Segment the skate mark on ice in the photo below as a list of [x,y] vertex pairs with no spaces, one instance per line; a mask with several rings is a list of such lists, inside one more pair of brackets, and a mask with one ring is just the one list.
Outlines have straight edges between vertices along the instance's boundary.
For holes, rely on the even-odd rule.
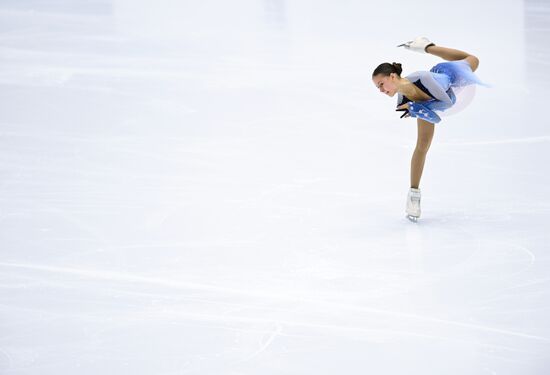
[[[293,338],[303,338],[314,339],[324,336],[330,335],[354,340],[371,342],[375,341],[386,340],[388,336],[403,336],[444,341],[451,341],[505,350],[512,352],[525,352],[519,349],[507,346],[495,344],[481,343],[477,340],[460,339],[455,337],[421,333],[411,331],[382,328],[372,328],[355,325],[331,324],[323,324],[312,322],[310,318],[306,321],[283,319],[277,319],[277,330],[246,328],[227,325],[231,324],[273,324],[273,317],[261,318],[244,316],[228,317],[220,314],[190,313],[184,308],[164,308],[158,311],[142,311],[130,314],[126,312],[113,316],[109,313],[108,321],[112,322],[113,318],[120,320],[113,329],[124,327],[131,327],[153,319],[164,322],[168,320],[175,324],[182,321],[190,320],[198,322],[205,322],[213,324],[201,324],[201,327],[213,328],[246,333],[270,334],[267,340],[255,354],[259,354],[267,348],[277,336]],[[28,312],[38,312],[47,314],[52,318],[58,318],[65,319],[70,318],[93,323],[98,321],[98,314],[84,314],[80,312],[68,313],[54,313],[33,308],[17,308],[17,310]],[[311,329],[319,332],[310,334],[282,332],[283,326]],[[30,328],[25,334],[17,334],[8,336],[4,338],[23,337],[32,337],[34,331]],[[101,332],[108,332],[111,328],[106,328]]]
[[[441,335],[404,330],[387,328],[374,328],[357,325],[318,323],[312,322],[310,318],[306,321],[287,319],[278,319],[277,322],[281,327],[281,332],[274,333],[273,330],[267,331],[272,333],[273,338],[277,336],[311,338],[330,335],[361,341],[385,341],[390,336],[398,337],[403,336],[444,341],[451,341],[500,349],[507,350],[511,352],[524,352],[523,350],[504,345],[496,344],[480,343],[477,338],[471,340],[454,337],[447,335]],[[143,315],[136,319],[136,322],[141,322],[145,318],[153,318],[162,321],[179,319],[183,318],[191,320],[205,322],[249,324],[253,323],[258,324],[268,324],[273,323],[273,319],[270,317],[263,318],[243,316],[223,318],[215,314],[191,313],[184,310],[175,310],[169,311],[165,311],[154,314]],[[315,335],[310,335],[283,333],[282,326],[304,328],[314,330],[320,332]],[[220,325],[208,325],[208,327],[234,330],[237,328]],[[259,332],[265,334],[267,330],[254,330],[254,332]],[[268,340],[270,344],[274,340]]]
[[259,355],[267,349],[275,338],[277,336],[281,335],[282,331],[282,326],[278,322],[275,328],[276,329],[271,330],[267,339],[263,344],[260,340],[260,348],[248,356],[240,360],[233,362],[232,365],[240,364],[251,360]]
[[489,145],[494,145],[520,143],[535,143],[546,142],[550,141],[550,136],[540,136],[538,137],[532,137],[516,138],[497,140],[478,141],[464,142],[440,142],[439,145],[444,146],[466,146]]
[[262,290],[248,290],[225,287],[215,285],[173,280],[107,271],[101,271],[87,270],[75,268],[1,262],[0,267],[24,269],[62,274],[73,275],[80,277],[103,280],[136,283],[136,282],[173,288],[181,288],[233,294],[263,299],[273,299],[291,302],[311,303],[317,305],[322,305],[327,311],[344,310],[382,315],[441,324],[474,330],[500,334],[550,343],[550,338],[482,325],[462,322],[414,314],[368,307],[359,306],[341,303],[328,300],[317,300],[305,297],[299,294],[293,296],[288,293],[273,293],[267,294]]

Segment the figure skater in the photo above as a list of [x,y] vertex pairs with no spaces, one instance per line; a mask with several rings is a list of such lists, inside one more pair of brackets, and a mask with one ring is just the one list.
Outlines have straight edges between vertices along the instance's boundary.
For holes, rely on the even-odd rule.
[[403,111],[401,118],[412,117],[417,119],[417,142],[411,161],[410,182],[411,186],[407,197],[406,212],[409,220],[416,222],[421,213],[420,203],[421,193],[419,186],[427,153],[434,135],[434,125],[442,120],[436,111],[442,112],[456,104],[456,98],[453,88],[475,84],[490,87],[484,83],[473,73],[479,65],[479,59],[475,56],[459,50],[437,46],[425,37],[418,37],[413,40],[398,46],[415,52],[432,54],[448,61],[436,65],[428,71],[417,71],[405,77],[401,77],[402,68],[400,63],[382,63],[373,71],[372,78],[375,85],[382,93],[392,97],[397,93],[398,97],[396,111]]

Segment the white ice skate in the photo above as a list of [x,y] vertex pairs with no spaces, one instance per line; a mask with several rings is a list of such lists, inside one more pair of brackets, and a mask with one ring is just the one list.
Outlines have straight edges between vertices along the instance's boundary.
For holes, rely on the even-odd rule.
[[416,223],[421,214],[420,202],[421,200],[421,193],[420,189],[410,188],[407,199],[406,209],[407,217],[410,220]]
[[421,53],[427,53],[426,48],[435,44],[425,37],[417,37],[413,40],[399,45],[396,47],[403,47],[412,51],[418,52]]

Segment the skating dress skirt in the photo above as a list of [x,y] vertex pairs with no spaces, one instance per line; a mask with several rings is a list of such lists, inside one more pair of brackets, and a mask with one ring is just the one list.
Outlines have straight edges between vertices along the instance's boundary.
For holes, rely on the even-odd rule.
[[439,82],[441,86],[448,89],[449,88],[462,87],[473,84],[478,84],[486,87],[490,87],[490,85],[483,83],[475,74],[472,70],[467,60],[463,59],[463,60],[452,61],[439,63],[430,69],[430,72],[435,73],[434,78]]

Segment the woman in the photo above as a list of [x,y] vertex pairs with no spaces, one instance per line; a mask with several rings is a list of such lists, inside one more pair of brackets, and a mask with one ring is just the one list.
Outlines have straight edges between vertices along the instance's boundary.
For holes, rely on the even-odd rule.
[[376,87],[383,93],[391,97],[398,93],[397,111],[403,111],[402,117],[416,117],[418,133],[416,146],[411,161],[411,186],[408,194],[406,207],[407,217],[414,222],[420,217],[421,212],[420,205],[421,193],[419,186],[427,152],[431,143],[434,132],[434,124],[442,121],[436,111],[444,111],[456,104],[456,97],[453,88],[476,84],[487,86],[473,73],[479,65],[479,59],[469,53],[454,49],[437,46],[424,37],[417,37],[412,41],[399,45],[413,51],[435,55],[449,61],[435,65],[430,71],[421,71],[415,72],[405,77],[401,77],[402,68],[400,63],[384,63],[379,65],[372,74],[372,79]]

